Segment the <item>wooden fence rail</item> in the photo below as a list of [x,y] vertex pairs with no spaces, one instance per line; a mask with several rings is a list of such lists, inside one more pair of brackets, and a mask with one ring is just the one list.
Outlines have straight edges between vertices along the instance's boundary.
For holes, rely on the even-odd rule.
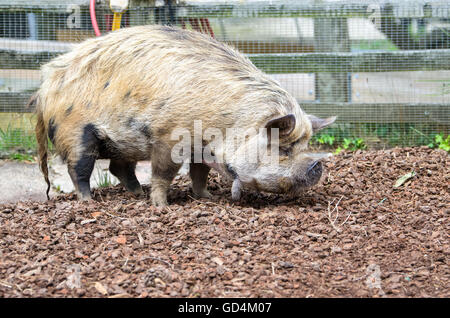
[[[320,17],[341,17],[345,18],[360,17],[371,17],[376,9],[391,8],[400,8],[395,13],[395,18],[409,18],[412,10],[405,10],[405,4],[396,0],[375,2],[371,0],[350,1],[346,3],[315,2],[309,1],[289,0],[273,2],[263,0],[251,3],[240,3],[236,1],[232,3],[216,2],[212,0],[207,2],[180,1],[178,7],[183,8],[176,14],[180,17],[226,18],[231,17],[282,17],[286,18],[301,17],[315,18]],[[40,13],[45,12],[66,12],[68,5],[76,4],[83,8],[89,7],[89,0],[71,0],[67,2],[48,0],[0,0],[0,10],[4,12],[14,12],[23,11]],[[426,8],[422,11],[413,11],[416,17],[421,17],[421,13],[426,17],[443,17],[449,4],[444,1],[419,1],[414,4],[416,9]],[[130,0],[130,9],[135,10],[147,10],[154,5],[154,1],[144,0]],[[109,1],[105,1],[96,4],[98,8],[109,8]],[[382,10],[383,15],[393,15],[393,10]]]
[[[417,71],[450,70],[450,49],[437,49],[435,50],[420,50],[377,52],[347,52],[313,53],[261,54],[249,54],[248,56],[254,64],[265,72],[270,74],[279,73],[318,73],[322,72],[329,73],[336,72],[340,73],[345,72],[381,72],[404,71]],[[17,50],[2,47],[2,43],[0,41],[0,69],[39,69],[41,65],[47,62],[54,57],[65,52],[54,50],[49,51],[44,49],[31,51],[23,50]]]
[[450,49],[442,49],[438,50],[420,50],[400,51],[378,52],[342,52],[320,53],[302,53],[280,54],[252,54],[248,56],[256,66],[267,73],[319,73],[324,72],[328,73],[337,72],[379,72],[412,71],[450,70]]
[[[450,104],[436,103],[339,103],[321,103],[298,101],[304,111],[323,117],[334,115],[338,115],[338,122],[355,123],[426,123],[443,124],[448,125],[450,122]],[[26,109],[25,107],[29,98],[30,98],[33,92],[4,92],[0,94],[0,112],[11,112],[22,113],[35,111],[33,109]]]

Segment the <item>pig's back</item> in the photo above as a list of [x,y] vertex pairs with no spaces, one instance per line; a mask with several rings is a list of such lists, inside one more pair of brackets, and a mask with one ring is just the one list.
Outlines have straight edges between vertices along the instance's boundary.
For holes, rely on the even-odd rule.
[[103,134],[116,141],[132,139],[138,129],[142,129],[138,145],[148,136],[154,137],[169,136],[173,127],[192,127],[193,120],[203,120],[203,126],[223,128],[236,126],[238,122],[257,124],[277,112],[282,114],[290,111],[282,108],[293,103],[285,91],[253,65],[245,56],[228,46],[201,33],[163,26],[140,26],[112,32],[102,37],[90,39],[78,45],[70,52],[56,58],[43,67],[43,83],[39,92],[45,122],[52,120],[68,131],[80,131],[80,127],[89,123],[94,124]]

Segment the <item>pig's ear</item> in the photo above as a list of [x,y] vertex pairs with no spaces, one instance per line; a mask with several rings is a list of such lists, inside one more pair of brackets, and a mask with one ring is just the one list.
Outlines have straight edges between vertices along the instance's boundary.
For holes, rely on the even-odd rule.
[[296,121],[294,114],[290,114],[285,116],[277,118],[271,120],[266,124],[265,128],[267,128],[267,133],[269,141],[271,140],[271,129],[274,128],[278,128],[279,130],[279,138],[283,138],[291,134],[295,127]]
[[325,128],[334,123],[337,117],[335,116],[330,117],[325,119],[320,118],[313,115],[308,115],[309,120],[310,119],[312,126],[313,131],[314,133],[320,130]]

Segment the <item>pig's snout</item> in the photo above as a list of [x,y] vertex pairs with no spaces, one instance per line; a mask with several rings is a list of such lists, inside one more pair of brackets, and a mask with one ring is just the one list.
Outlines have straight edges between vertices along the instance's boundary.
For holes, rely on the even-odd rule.
[[323,169],[322,164],[320,160],[313,160],[308,166],[304,168],[300,168],[299,172],[294,179],[294,184],[297,191],[301,191],[305,188],[310,187],[318,183],[322,175]]
[[310,180],[311,183],[317,183],[320,178],[322,174],[322,163],[319,161],[315,161],[308,167],[306,177],[307,175],[307,179]]

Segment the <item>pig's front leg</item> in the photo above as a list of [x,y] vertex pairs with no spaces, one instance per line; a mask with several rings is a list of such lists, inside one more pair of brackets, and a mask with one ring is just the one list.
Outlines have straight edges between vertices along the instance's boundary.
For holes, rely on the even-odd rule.
[[207,189],[208,174],[211,168],[206,165],[201,163],[190,163],[190,175],[192,182],[192,191],[196,197],[205,198],[212,198],[212,196]]
[[161,152],[155,153],[153,150],[152,155],[152,178],[151,199],[154,206],[167,206],[167,192],[172,181],[181,166],[181,165],[173,163],[170,156],[170,151]]

